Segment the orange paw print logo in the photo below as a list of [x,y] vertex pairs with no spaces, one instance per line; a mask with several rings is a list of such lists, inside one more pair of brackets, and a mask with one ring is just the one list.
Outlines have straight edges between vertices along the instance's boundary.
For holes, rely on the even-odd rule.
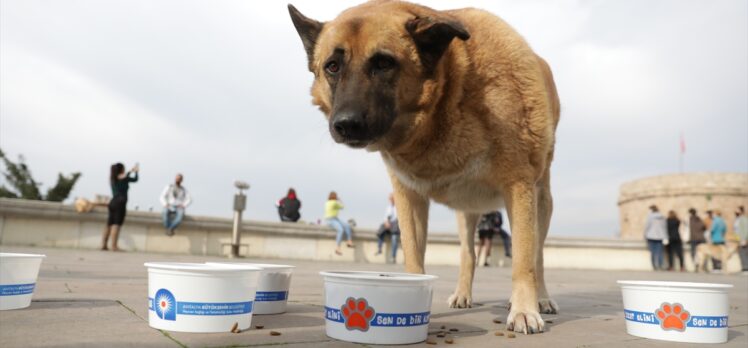
[[348,330],[357,330],[365,332],[369,330],[369,324],[375,314],[374,308],[369,307],[367,300],[363,298],[359,299],[356,299],[349,297],[341,308],[341,310],[344,320],[345,325]]
[[683,331],[686,329],[686,325],[690,318],[690,314],[688,311],[684,310],[682,305],[678,303],[670,304],[665,302],[661,304],[660,308],[655,313],[660,323],[661,328],[664,330],[670,330]]

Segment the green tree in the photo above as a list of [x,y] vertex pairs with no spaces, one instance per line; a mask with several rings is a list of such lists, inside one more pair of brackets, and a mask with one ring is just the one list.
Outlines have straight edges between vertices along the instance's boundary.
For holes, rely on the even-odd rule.
[[23,156],[19,154],[17,164],[7,158],[0,148],[0,158],[4,164],[6,170],[1,172],[10,186],[10,189],[4,185],[0,185],[0,197],[11,198],[17,198],[33,200],[43,200],[60,202],[66,199],[69,195],[78,179],[82,174],[78,172],[66,176],[59,172],[56,185],[48,189],[46,195],[42,197],[40,190],[41,183],[35,181],[28,166],[27,165]]

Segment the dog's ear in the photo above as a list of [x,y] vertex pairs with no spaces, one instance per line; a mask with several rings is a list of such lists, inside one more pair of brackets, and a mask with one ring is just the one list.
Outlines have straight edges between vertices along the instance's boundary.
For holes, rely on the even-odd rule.
[[308,67],[311,72],[313,68],[312,63],[317,39],[324,25],[324,23],[308,18],[301,13],[292,5],[288,3],[288,10],[294,25],[301,39],[307,54],[308,60]]
[[406,29],[414,40],[423,65],[429,70],[433,70],[451,42],[456,37],[464,41],[470,38],[470,35],[461,23],[455,19],[441,16],[428,16],[422,17],[418,16],[406,22]]

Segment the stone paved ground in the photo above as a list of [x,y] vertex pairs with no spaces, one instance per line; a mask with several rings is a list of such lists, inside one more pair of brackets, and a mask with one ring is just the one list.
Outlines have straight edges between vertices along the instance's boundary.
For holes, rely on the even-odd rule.
[[[79,250],[1,247],[1,251],[40,253],[46,254],[32,305],[28,309],[0,312],[0,347],[121,347],[264,347],[268,346],[301,347],[344,347],[367,346],[337,341],[329,338],[324,333],[322,279],[317,273],[321,270],[341,269],[391,271],[402,271],[402,265],[380,265],[280,260],[267,261],[297,265],[292,282],[288,314],[253,317],[253,324],[264,325],[262,330],[253,329],[239,334],[193,334],[164,332],[149,328],[147,321],[147,273],[142,264],[147,261],[168,261],[199,262],[221,260],[215,257],[88,251]],[[736,286],[730,294],[731,303],[729,341],[725,347],[748,347],[748,276],[735,275],[569,270],[548,270],[547,277],[550,291],[561,307],[561,314],[545,316],[551,323],[546,333],[530,336],[518,335],[513,339],[495,336],[495,331],[504,329],[504,324],[494,324],[492,319],[497,317],[504,321],[508,312],[505,307],[511,286],[510,269],[477,269],[474,298],[478,305],[471,309],[459,310],[446,308],[446,299],[453,289],[457,276],[457,267],[431,266],[427,271],[440,277],[435,284],[434,300],[430,328],[436,332],[442,325],[460,330],[451,335],[458,347],[646,347],[698,346],[640,339],[626,334],[617,279],[668,280],[732,283]],[[281,332],[282,336],[269,336],[270,329]],[[446,346],[444,339],[436,339],[438,346]],[[425,344],[416,344],[411,347],[433,347]]]

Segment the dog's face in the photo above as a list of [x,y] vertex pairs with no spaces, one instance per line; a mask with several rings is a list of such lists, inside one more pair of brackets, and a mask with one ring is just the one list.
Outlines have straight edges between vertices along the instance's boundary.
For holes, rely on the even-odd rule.
[[424,107],[423,96],[433,92],[435,85],[433,78],[436,67],[441,57],[454,37],[465,40],[470,37],[461,24],[450,17],[433,10],[402,2],[369,3],[349,9],[332,21],[323,23],[307,18],[289,4],[289,12],[307,52],[309,70],[314,73],[315,79],[312,89],[313,103],[318,106],[328,119],[330,133],[335,141],[356,148],[368,147],[374,150],[396,146],[418,123],[418,114]]

